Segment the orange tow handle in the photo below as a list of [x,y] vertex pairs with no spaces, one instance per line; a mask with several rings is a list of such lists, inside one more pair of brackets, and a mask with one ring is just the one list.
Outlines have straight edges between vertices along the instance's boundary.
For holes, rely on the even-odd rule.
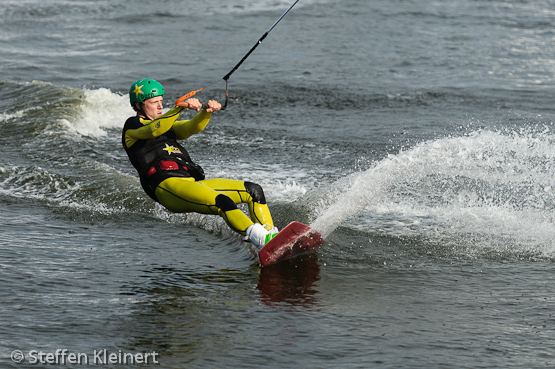
[[185,100],[193,96],[197,93],[203,90],[205,88],[201,88],[201,89],[193,91],[190,92],[184,95],[177,100],[176,99],[175,105],[178,106],[187,107],[182,104],[182,102]]

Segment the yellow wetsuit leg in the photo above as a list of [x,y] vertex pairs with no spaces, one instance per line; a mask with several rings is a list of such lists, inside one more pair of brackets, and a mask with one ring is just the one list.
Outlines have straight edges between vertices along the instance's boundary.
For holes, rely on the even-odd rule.
[[[165,180],[159,184],[155,191],[158,201],[170,211],[179,213],[188,212],[196,212],[204,214],[220,215],[233,230],[245,236],[246,229],[255,222],[274,226],[267,204],[256,202],[252,195],[245,186],[245,182],[227,179],[213,179],[196,181],[192,178],[173,177]],[[239,203],[248,203],[250,218],[234,205]]]
[[[203,180],[199,182],[217,191],[218,193],[223,194],[231,198],[236,204],[243,203],[247,203],[251,220],[256,223],[273,225],[273,221],[268,207],[266,203],[257,202],[250,191],[246,187],[246,182],[237,180],[216,178],[216,179]],[[251,184],[251,185],[258,186],[253,184]]]

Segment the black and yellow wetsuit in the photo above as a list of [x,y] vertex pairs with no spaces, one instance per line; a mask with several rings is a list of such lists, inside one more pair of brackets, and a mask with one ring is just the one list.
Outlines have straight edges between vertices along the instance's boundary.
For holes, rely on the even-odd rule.
[[[135,116],[128,119],[123,127],[122,142],[131,162],[138,171],[142,187],[148,195],[172,212],[191,212],[220,215],[233,230],[244,236],[247,228],[255,222],[274,226],[261,186],[253,183],[227,179],[205,179],[203,169],[193,162],[185,148],[177,142],[202,131],[210,120],[211,114],[203,110],[194,116],[191,120],[176,121],[185,108],[176,106],[158,118],[152,121]],[[250,218],[237,208],[237,203],[248,203]]]

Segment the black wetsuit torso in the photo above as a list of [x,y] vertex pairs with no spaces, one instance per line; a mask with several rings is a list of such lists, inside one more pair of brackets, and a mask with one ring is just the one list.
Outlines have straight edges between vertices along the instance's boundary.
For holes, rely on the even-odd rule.
[[125,139],[126,130],[144,127],[137,115],[128,119],[124,126],[122,134],[122,143],[126,151],[131,162],[139,174],[141,184],[146,193],[155,200],[157,200],[154,192],[159,183],[168,178],[173,177],[192,177],[196,180],[200,180],[204,179],[204,172],[201,167],[192,161],[186,149],[181,145],[177,141],[176,135],[173,128],[158,137],[141,140],[136,141],[131,147],[127,147]]

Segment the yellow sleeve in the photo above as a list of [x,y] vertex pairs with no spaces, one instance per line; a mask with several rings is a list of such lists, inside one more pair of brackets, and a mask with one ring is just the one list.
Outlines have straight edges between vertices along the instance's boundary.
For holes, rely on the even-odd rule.
[[185,139],[189,137],[202,131],[207,125],[211,117],[212,113],[207,113],[204,109],[197,113],[192,119],[181,121],[176,121],[173,126],[177,139]]
[[141,128],[127,130],[126,134],[132,138],[137,139],[147,139],[157,137],[165,133],[171,128],[178,117],[184,109],[184,108],[176,106],[158,118],[152,121],[145,119],[139,119],[143,125]]

